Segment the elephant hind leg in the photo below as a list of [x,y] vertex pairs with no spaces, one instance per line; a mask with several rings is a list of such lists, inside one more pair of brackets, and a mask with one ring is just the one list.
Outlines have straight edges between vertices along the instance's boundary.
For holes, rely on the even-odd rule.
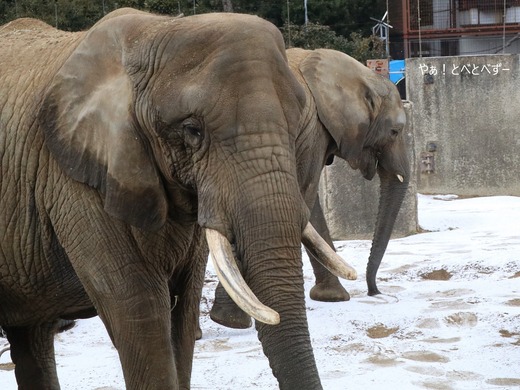
[[[332,274],[308,251],[307,251],[314,273],[316,280],[315,286],[310,290],[310,298],[317,301],[331,302],[344,301],[350,300],[350,295],[341,284],[337,277]],[[334,249],[334,245],[327,226],[325,217],[318,197],[317,196],[310,218],[310,222],[326,242]]]
[[41,389],[49,390],[60,389],[56,370],[54,350],[54,335],[56,331],[56,322],[51,322],[32,326],[18,327],[5,327],[4,330],[10,344],[12,361],[15,365],[15,376],[20,390],[28,389],[35,390]]

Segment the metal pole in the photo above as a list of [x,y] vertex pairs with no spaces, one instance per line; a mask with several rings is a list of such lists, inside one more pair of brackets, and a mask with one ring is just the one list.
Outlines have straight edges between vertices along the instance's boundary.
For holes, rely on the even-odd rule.
[[58,28],[58,19],[57,4],[57,0],[55,0],[54,4],[55,16],[55,26],[57,30]]
[[290,6],[290,2],[291,1],[287,0],[287,14],[288,32],[288,46],[290,49],[291,45],[291,41],[290,24],[290,9],[289,4]]
[[[388,58],[390,58],[389,45],[389,34],[390,30],[388,27],[387,31],[386,40],[386,53]],[[390,21],[389,12],[389,1],[387,0],[386,3],[386,11],[387,19],[386,21],[388,25],[391,25]]]
[[422,49],[421,30],[421,26],[420,7],[420,0],[417,0],[417,4],[418,20],[418,24],[419,42],[419,57],[422,58]]
[[503,11],[503,38],[502,36],[503,44],[502,53],[505,54],[506,40],[505,34],[506,32],[506,0],[504,0]]
[[304,0],[304,13],[305,17],[304,20],[304,24],[307,25],[308,21],[307,4],[307,0]]

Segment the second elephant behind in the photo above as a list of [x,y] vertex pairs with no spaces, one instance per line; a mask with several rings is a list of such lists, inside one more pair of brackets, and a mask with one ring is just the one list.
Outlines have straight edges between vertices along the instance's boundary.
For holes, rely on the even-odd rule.
[[[318,190],[320,175],[324,166],[331,163],[335,155],[346,160],[352,168],[360,171],[364,178],[370,180],[378,173],[380,180],[380,195],[377,220],[366,275],[369,296],[380,294],[376,281],[376,274],[388,244],[396,218],[407,190],[410,177],[410,168],[405,141],[402,134],[406,123],[406,115],[398,90],[389,80],[382,77],[351,57],[338,51],[326,49],[308,50],[295,48],[286,50],[291,69],[304,89],[307,96],[305,109],[298,127],[299,131],[296,143],[296,155],[299,186],[306,203],[312,212],[311,221],[321,235],[334,248],[318,198]],[[351,298],[338,279],[322,266],[308,250],[316,281],[310,293],[312,299],[322,301],[344,301]],[[241,328],[250,326],[250,319],[229,300],[221,287],[217,287],[215,302],[211,314],[212,320],[227,326]]]

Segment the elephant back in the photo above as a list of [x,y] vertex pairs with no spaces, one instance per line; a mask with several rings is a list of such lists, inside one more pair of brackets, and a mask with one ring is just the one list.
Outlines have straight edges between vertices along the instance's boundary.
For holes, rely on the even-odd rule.
[[[2,107],[2,116],[6,116],[8,111],[17,112],[23,111],[31,114],[22,117],[30,121],[33,121],[44,94],[54,75],[74,49],[84,33],[73,33],[61,31],[41,21],[30,18],[21,18],[8,23],[0,27],[0,107]],[[20,124],[12,123],[15,128],[25,127]],[[13,114],[12,118],[17,119]]]

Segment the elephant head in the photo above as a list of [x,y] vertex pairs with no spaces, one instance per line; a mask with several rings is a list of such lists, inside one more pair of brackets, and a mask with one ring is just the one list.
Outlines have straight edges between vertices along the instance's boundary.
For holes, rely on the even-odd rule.
[[397,89],[389,80],[380,76],[346,54],[333,50],[322,49],[311,51],[299,49],[289,49],[287,53],[290,64],[302,83],[307,86],[314,101],[319,120],[330,135],[333,145],[328,147],[332,153],[346,160],[352,168],[358,169],[366,179],[371,180],[377,171],[380,179],[380,196],[378,213],[374,236],[366,274],[369,295],[379,294],[375,280],[377,271],[387,246],[399,210],[405,195],[410,178],[410,171],[403,131],[406,121],[406,115]]
[[[306,322],[300,247],[303,233],[320,246],[307,223],[309,216],[298,187],[294,149],[297,127],[306,98],[303,89],[289,69],[281,35],[273,25],[253,16],[230,14],[211,14],[175,19],[138,13],[107,17],[87,33],[55,76],[49,88],[39,116],[47,146],[66,175],[99,191],[106,213],[143,231],[160,233],[166,223],[197,223],[206,230],[210,249],[224,284],[241,307],[258,320],[256,324],[265,353],[282,388],[319,389],[320,385]],[[233,250],[241,264],[247,287],[233,266]],[[353,277],[352,270],[343,264],[338,272]]]
[[[289,65],[306,92],[307,100],[299,125],[295,149],[299,187],[308,207],[312,210],[311,221],[332,249],[333,245],[317,195],[320,174],[323,167],[331,162],[335,155],[348,161],[352,167],[359,170],[366,179],[372,179],[377,171],[381,180],[379,209],[372,248],[367,267],[367,282],[370,295],[378,294],[375,277],[390,238],[394,223],[408,186],[410,171],[403,135],[406,117],[401,99],[395,86],[346,54],[334,50],[320,49],[311,51],[297,48],[287,49]],[[334,275],[316,261],[316,251],[310,248],[307,238],[303,236],[303,242],[308,252],[317,282],[310,292],[311,299],[323,301],[344,301],[350,299],[349,294]],[[216,322],[229,327],[242,328],[249,326],[249,317],[230,302],[222,288],[217,287],[214,304],[211,311],[211,318]]]

